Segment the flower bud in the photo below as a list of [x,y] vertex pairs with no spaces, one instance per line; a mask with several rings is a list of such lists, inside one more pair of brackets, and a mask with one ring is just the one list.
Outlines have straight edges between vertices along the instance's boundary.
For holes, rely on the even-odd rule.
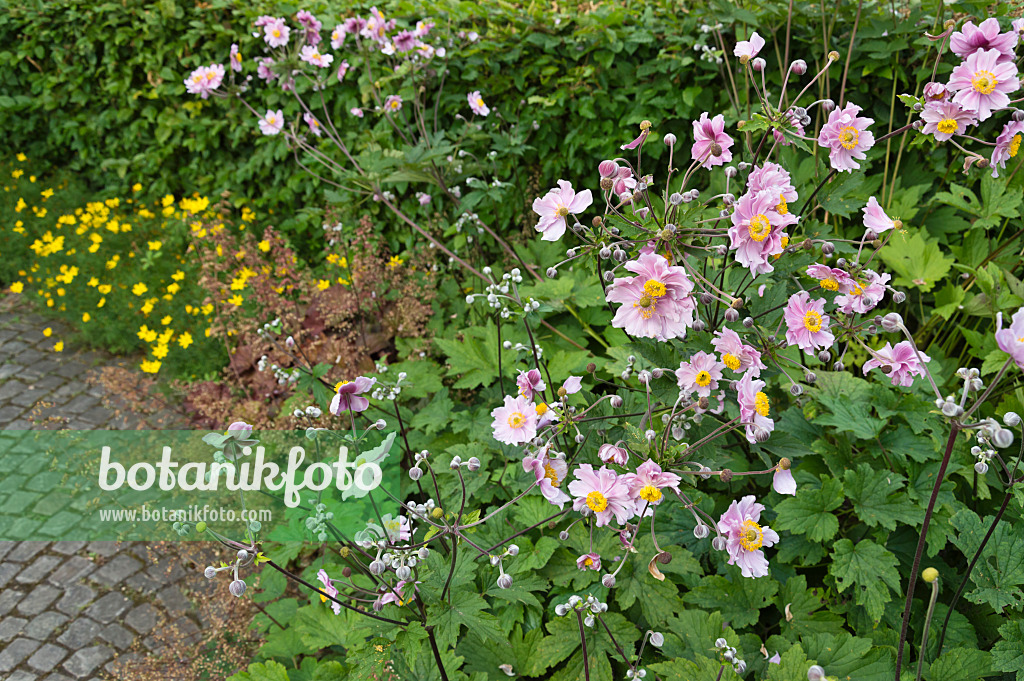
[[804,381],[809,384],[815,383],[817,378],[815,373],[809,371],[804,374]]
[[727,178],[731,179],[736,177],[739,171],[733,166],[727,166],[724,171]]
[[380,575],[385,571],[386,567],[385,563],[378,559],[373,561],[369,565],[369,570],[371,574],[376,575]]
[[602,578],[602,585],[607,588],[612,588],[615,586],[616,582],[614,575],[610,574],[605,574]]
[[830,242],[824,242],[821,246],[821,250],[822,254],[826,256],[830,256],[835,253],[835,249],[834,245]]
[[215,567],[211,566],[207,566],[204,571],[204,576],[208,579],[212,579],[216,577],[217,571]]
[[561,541],[565,541],[569,538],[569,534],[568,532],[564,530],[560,532],[558,536]]
[[511,576],[507,574],[503,573],[498,577],[497,582],[497,586],[502,589],[507,589],[512,586],[513,580]]
[[734,475],[732,469],[723,469],[719,474],[721,481],[727,483],[733,479]]
[[820,105],[823,112],[828,113],[835,109],[836,105],[834,101],[830,99],[827,99],[822,101]]
[[614,408],[621,408],[623,404],[623,400],[619,395],[615,395],[610,398],[610,405]]
[[478,471],[481,465],[480,460],[476,457],[471,457],[467,463],[467,467],[469,471]]
[[237,597],[241,597],[244,593],[246,589],[246,583],[242,580],[238,579],[231,582],[229,586],[229,591],[233,596]]
[[411,480],[416,481],[422,478],[423,472],[420,468],[414,467],[409,470],[409,476]]
[[450,468],[455,469],[459,468],[462,464],[461,457],[456,455],[452,459],[450,463]]
[[974,464],[974,470],[980,475],[985,475],[988,470],[988,464],[982,461],[980,461]]
[[693,330],[696,332],[703,332],[706,328],[706,323],[700,319],[696,319],[693,325]]
[[882,318],[881,325],[882,329],[891,333],[899,331],[903,325],[903,319],[898,313],[892,312],[887,314]]
[[921,574],[922,579],[927,583],[933,583],[939,576],[938,570],[933,567],[928,567],[923,570]]
[[557,269],[554,267],[550,267],[546,270],[546,274],[549,279],[551,278],[555,278],[557,275]]
[[1014,427],[1018,426],[1021,422],[1021,417],[1016,413],[1011,411],[1004,414],[1003,419],[1004,424],[1010,427]]
[[755,323],[753,317],[747,317],[743,319],[742,323],[745,328],[753,328]]
[[1016,122],[1020,122],[1024,121],[1024,110],[1019,109],[1015,109],[1012,115],[1012,119]]
[[568,606],[564,604],[560,604],[555,607],[555,611],[556,615],[561,617],[566,615],[568,611]]
[[755,440],[759,443],[763,443],[767,441],[770,437],[770,432],[766,429],[762,427],[756,427],[754,433]]
[[762,72],[766,66],[766,62],[763,58],[757,57],[751,62],[751,66],[754,72]]
[[906,299],[906,294],[901,291],[896,291],[893,295],[893,299],[894,303],[899,304],[903,303]]
[[791,71],[796,75],[802,75],[806,73],[807,69],[807,65],[805,61],[801,59],[797,59],[792,63],[791,67]]
[[408,565],[403,565],[398,567],[396,571],[396,575],[398,579],[403,581],[408,580],[411,575],[411,570]]
[[807,675],[808,681],[824,681],[825,677],[825,671],[821,666],[817,665],[812,665],[808,670]]
[[827,350],[823,350],[818,353],[817,357],[820,362],[825,363],[829,362],[831,358],[831,353]]
[[728,647],[728,641],[724,638],[717,638],[714,646],[718,649],[722,649]]
[[735,672],[740,675],[744,674],[747,668],[745,661],[740,660],[735,663],[734,670]]
[[947,417],[952,418],[958,416],[963,413],[963,409],[956,403],[951,401],[945,401],[941,408],[942,413]]
[[598,169],[599,173],[602,178],[614,178],[618,175],[619,168],[618,164],[612,160],[605,160],[600,163]]
[[799,396],[802,394],[803,390],[802,386],[794,383],[791,387],[790,390],[791,395],[795,396]]
[[833,50],[833,51],[828,52],[827,57],[830,61],[834,61],[838,60],[840,56],[838,51]]
[[998,448],[1005,448],[1011,446],[1013,443],[1013,434],[1009,429],[998,428],[993,435],[992,441]]
[[832,366],[833,371],[840,372],[844,371],[845,367],[844,363],[841,361],[836,361]]
[[384,604],[380,598],[377,598],[372,604],[372,609],[376,612],[380,612],[384,609]]
[[694,528],[693,533],[696,539],[704,539],[708,537],[710,533],[709,527],[703,523],[698,523]]
[[664,143],[669,146],[674,146],[677,140],[675,135],[671,133],[667,133],[663,139]]
[[726,321],[731,322],[736,322],[739,318],[739,314],[734,308],[730,308],[725,311],[724,317]]

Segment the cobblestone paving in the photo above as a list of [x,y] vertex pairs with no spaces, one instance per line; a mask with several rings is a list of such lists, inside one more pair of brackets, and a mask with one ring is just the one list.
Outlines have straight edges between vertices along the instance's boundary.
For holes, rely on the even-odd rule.
[[[11,681],[59,681],[132,678],[125,671],[136,657],[161,654],[163,646],[170,644],[163,630],[171,630],[186,636],[198,634],[200,622],[188,597],[187,571],[173,546],[107,542],[62,541],[54,542],[0,542],[0,679]],[[101,402],[102,390],[87,381],[91,369],[114,361],[94,352],[75,352],[66,341],[63,354],[51,351],[55,339],[64,337],[64,329],[33,314],[13,309],[9,301],[0,301],[0,429],[68,428],[77,429],[121,429],[138,427],[138,418],[105,407]],[[19,490],[12,481],[23,480],[25,471],[4,467],[5,452],[0,451],[0,516],[12,515],[43,498],[46,490]],[[48,326],[55,330],[49,339],[41,331]]]

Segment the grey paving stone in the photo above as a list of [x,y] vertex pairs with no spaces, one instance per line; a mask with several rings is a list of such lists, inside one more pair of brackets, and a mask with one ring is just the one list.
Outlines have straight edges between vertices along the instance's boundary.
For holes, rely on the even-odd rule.
[[24,596],[26,592],[11,588],[6,588],[0,592],[0,616],[7,615]]
[[44,678],[40,681],[75,681],[67,676],[58,672],[54,672]]
[[159,563],[150,567],[146,572],[153,578],[166,583],[171,583],[176,582],[186,576],[186,572],[179,562],[164,559]]
[[17,546],[17,543],[12,541],[0,541],[0,561],[11,551]]
[[47,542],[29,541],[24,542],[20,542],[16,548],[7,555],[6,560],[16,562],[27,562],[31,560],[38,554],[45,550],[49,544]]
[[151,603],[145,603],[133,609],[124,617],[124,623],[129,627],[133,629],[140,634],[145,635],[154,629],[160,620],[160,612]]
[[61,590],[49,584],[39,584],[18,604],[17,610],[21,615],[32,616],[39,614],[48,608],[57,598],[61,594]]
[[186,640],[196,636],[200,633],[200,629],[192,619],[183,616],[174,621],[174,629],[182,635]]
[[29,430],[33,428],[33,423],[23,418],[19,418],[1,425],[4,430]]
[[130,600],[120,593],[116,592],[110,592],[99,599],[85,611],[87,615],[107,625],[130,608],[132,604]]
[[25,638],[17,638],[5,647],[3,651],[0,651],[0,673],[6,673],[11,671],[21,663],[40,647],[41,643]]
[[[8,404],[0,408],[0,423],[6,423],[14,420],[24,412],[25,408],[12,404]],[[2,371],[2,367],[0,367],[0,371]]]
[[84,584],[73,584],[65,590],[64,595],[57,604],[57,609],[64,613],[72,616],[76,615],[94,600],[96,596],[96,592],[91,588]]
[[47,643],[37,650],[27,661],[28,666],[37,671],[43,673],[49,672],[68,656],[68,651],[62,647],[52,644]]
[[84,679],[113,656],[113,651],[107,646],[98,645],[76,651],[61,667],[77,679]]
[[86,546],[88,542],[84,541],[58,541],[60,542],[55,542],[51,548],[52,551],[65,555],[71,555],[77,553]]
[[144,573],[140,572],[131,577],[126,581],[126,585],[130,588],[144,595],[148,595],[156,592],[163,586],[162,582],[156,580]]
[[107,642],[121,650],[127,649],[134,641],[134,634],[118,624],[114,623],[109,625],[101,632],[100,637]]
[[29,622],[25,628],[24,632],[26,636],[38,640],[43,641],[47,640],[56,629],[68,621],[67,615],[52,611],[47,611],[38,615]]
[[[12,379],[4,382],[0,387],[0,401],[10,400],[15,397],[21,394],[28,389],[27,385],[16,379]],[[4,348],[6,351],[6,343]],[[4,356],[8,356],[6,352]]]
[[25,625],[28,623],[28,620],[15,616],[0,619],[0,642],[5,642],[13,639],[23,633]]
[[21,571],[22,566],[18,564],[4,562],[6,563],[0,563],[0,588],[4,587]]
[[[0,505],[0,513],[8,513],[13,514],[21,512],[41,498],[41,494],[24,490],[19,490],[10,494],[4,503]],[[15,558],[9,556],[7,560],[17,562]],[[22,542],[24,544],[35,543],[37,542]]]
[[93,553],[100,556],[109,557],[117,553],[121,547],[121,543],[114,541],[94,541],[89,543],[86,549],[87,553]]
[[28,477],[24,475],[12,474],[5,477],[0,483],[0,492],[10,493],[18,490],[28,481]]
[[63,634],[57,638],[57,642],[66,647],[73,650],[80,649],[94,641],[103,629],[103,625],[84,617],[73,620]]
[[[99,400],[91,395],[85,394],[81,394],[68,401],[63,408],[68,414],[78,415],[99,404]],[[12,403],[19,404],[16,400],[12,398]]]
[[158,598],[163,606],[170,612],[175,615],[187,612],[191,609],[191,605],[177,586],[172,585],[165,588],[159,593]]
[[141,563],[130,555],[124,554],[118,555],[90,576],[92,581],[108,586],[113,586],[121,583],[137,572],[143,567]]
[[64,560],[60,567],[49,576],[48,581],[58,586],[64,587],[78,580],[93,571],[96,567],[94,562],[83,556],[74,555]]
[[61,562],[61,558],[55,556],[43,555],[36,558],[36,560],[28,566],[16,577],[15,581],[22,584],[34,584],[40,582],[56,568]]
[[36,681],[39,677],[35,674],[24,670],[18,670],[13,673],[6,681]]

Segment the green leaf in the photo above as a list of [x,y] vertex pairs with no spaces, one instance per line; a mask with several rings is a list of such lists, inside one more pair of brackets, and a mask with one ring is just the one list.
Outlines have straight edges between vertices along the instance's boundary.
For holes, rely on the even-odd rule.
[[673,618],[666,621],[667,628],[679,638],[684,648],[677,653],[691,659],[696,659],[702,657],[718,660],[718,652],[714,647],[714,641],[721,636],[731,641],[736,639],[736,635],[732,628],[726,625],[722,612],[707,612],[695,609],[682,610]]
[[900,578],[896,569],[898,562],[895,556],[883,547],[870,540],[864,539],[855,544],[850,539],[840,539],[835,545],[832,555],[833,562],[829,569],[830,574],[835,578],[838,591],[844,592],[852,588],[856,603],[865,607],[870,617],[875,620],[880,620],[886,603],[891,600],[890,589],[900,592]]
[[872,439],[877,436],[885,424],[871,413],[871,385],[868,381],[854,376],[847,372],[831,372],[819,376],[811,395],[832,413],[822,414],[814,419],[814,423],[833,426],[841,432],[850,432],[860,439]]
[[[970,577],[976,589],[966,594],[967,599],[975,603],[986,603],[998,612],[1002,612],[1007,606],[1019,611],[1024,605],[1024,591],[1020,590],[1024,582],[1024,534],[1012,526],[1010,522],[1002,521],[996,527]],[[964,509],[955,514],[950,521],[958,534],[952,540],[969,561],[974,555],[995,517],[990,516],[982,520],[972,511]]]
[[870,527],[880,526],[894,531],[899,523],[915,526],[923,515],[920,509],[907,499],[906,494],[900,492],[905,485],[906,479],[897,473],[873,467],[866,463],[861,463],[856,470],[847,470],[844,476],[843,486],[847,497],[852,500],[857,517]]
[[895,667],[894,657],[891,650],[873,647],[871,639],[854,637],[845,631],[835,634],[818,634],[805,638],[801,642],[808,655],[827,671],[827,675],[840,681],[889,681],[894,677]]
[[945,256],[935,239],[926,240],[919,231],[908,238],[904,235],[895,234],[881,252],[882,259],[897,275],[893,283],[897,286],[914,287],[926,292],[930,291],[936,282],[942,280],[952,267],[955,259]]
[[798,681],[807,678],[807,670],[814,662],[813,658],[809,659],[799,643],[781,654],[780,664],[767,664],[767,681]]
[[[459,377],[453,387],[458,388],[472,388],[488,385],[497,378],[499,361],[499,344],[497,327],[489,321],[485,326],[470,327],[463,332],[461,339],[436,338],[434,342],[446,355],[450,366],[449,375]],[[501,360],[507,371],[512,365],[513,356],[509,351],[501,350]]]
[[695,604],[708,610],[718,611],[736,628],[752,625],[758,621],[760,610],[770,605],[779,587],[778,582],[768,577],[754,579],[741,577],[734,571],[733,579],[717,575],[704,577],[698,586],[687,593],[683,598],[686,602]]
[[825,593],[820,588],[807,589],[807,578],[803,575],[797,575],[787,580],[776,598],[776,605],[783,616],[783,633],[790,636],[801,637],[813,634],[838,634],[843,630],[844,622],[843,618],[823,608]]
[[1016,672],[1016,681],[1024,681],[1024,620],[1017,619],[1003,624],[999,629],[1000,639],[992,649],[992,667],[997,670],[1011,673]]
[[648,665],[646,667],[664,679],[695,681],[718,681],[722,678],[719,674],[724,664],[704,657],[700,657],[695,660],[681,659],[676,659],[665,662],[660,662]]
[[799,534],[805,534],[810,541],[817,542],[827,541],[834,537],[839,527],[838,518],[831,512],[843,504],[842,484],[836,479],[824,475],[821,479],[821,487],[816,489],[805,485],[798,486],[796,495],[785,499],[775,506],[778,516],[774,524],[776,530],[784,530]]
[[427,624],[434,626],[439,645],[454,645],[458,638],[460,629],[463,625],[478,635],[496,641],[508,641],[499,626],[496,617],[486,611],[488,606],[484,598],[477,593],[464,589],[449,592],[449,602],[443,602],[429,606]]
[[255,663],[248,666],[247,670],[234,675],[229,678],[229,681],[289,681],[287,669],[279,663],[271,660],[265,663]]
[[929,681],[972,681],[992,675],[991,666],[991,653],[981,650],[963,647],[958,647],[945,652],[931,664],[925,678]]
[[448,389],[442,389],[434,395],[433,399],[413,416],[410,425],[413,429],[418,429],[430,434],[447,429],[455,404],[448,396]]

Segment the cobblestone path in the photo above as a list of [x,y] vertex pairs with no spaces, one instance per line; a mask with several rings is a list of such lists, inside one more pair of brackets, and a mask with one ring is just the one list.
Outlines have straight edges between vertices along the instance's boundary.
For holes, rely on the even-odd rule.
[[[132,664],[179,650],[207,624],[189,596],[197,600],[204,581],[179,546],[164,544],[67,541],[51,542],[0,542],[0,678],[9,681],[57,681],[143,678],[143,674],[132,671]],[[0,429],[27,429],[60,427],[76,429],[119,429],[139,427],[139,419],[101,404],[102,389],[87,382],[90,372],[113,361],[96,352],[52,351],[54,341],[64,335],[58,325],[12,307],[9,300],[0,302]],[[36,471],[26,470],[25,455],[0,451],[0,521],[9,520],[44,497],[46,490],[21,489],[21,484]],[[42,330],[53,326],[53,336],[45,337]],[[163,679],[187,679],[168,672]]]

